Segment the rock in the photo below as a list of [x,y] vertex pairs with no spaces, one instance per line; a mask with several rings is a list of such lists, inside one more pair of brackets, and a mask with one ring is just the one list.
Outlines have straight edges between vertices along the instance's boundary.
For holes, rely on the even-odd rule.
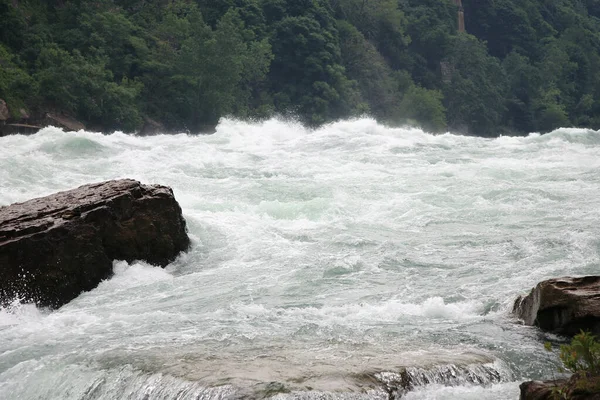
[[162,133],[166,133],[166,129],[163,124],[152,119],[145,117],[144,119],[144,123],[141,129],[137,135],[144,136],[154,135]]
[[579,278],[567,277],[547,280],[540,283],[526,296],[517,298],[514,304],[513,311],[527,325],[534,325],[543,330],[571,336],[578,334],[580,330],[589,331],[596,335],[600,335],[600,276],[588,276]]
[[563,388],[562,392],[565,394],[565,398],[573,400],[600,400],[600,376],[587,375],[580,372],[575,374],[571,377]]
[[30,114],[28,113],[26,109],[22,108],[20,108],[19,111],[21,119],[28,119],[30,118]]
[[22,134],[26,135],[33,134],[39,131],[43,127],[35,125],[14,123],[8,123],[0,126],[0,135],[18,134]]
[[59,127],[64,129],[67,131],[74,131],[85,130],[85,125],[71,117],[65,115],[61,115],[53,113],[46,113],[45,118],[44,125],[51,125]]
[[68,191],[7,206],[0,208],[0,302],[5,304],[17,297],[34,302],[41,306],[58,307],[78,296],[81,292],[93,289],[103,280],[112,275],[112,260],[143,260],[155,265],[165,266],[190,245],[181,209],[170,188],[158,185],[142,185],[137,181],[125,179],[87,185]]
[[556,400],[555,394],[562,386],[566,384],[568,380],[564,379],[565,380],[545,381],[531,381],[525,382],[520,385],[520,400]]
[[520,400],[552,400],[559,399],[582,400],[600,400],[600,377],[590,376],[585,376],[579,373],[573,375],[568,379],[564,379],[545,381],[533,381],[525,382],[520,385]]
[[197,131],[201,134],[212,134],[216,133],[217,124],[205,124],[199,126],[199,131]]
[[9,119],[10,117],[10,113],[6,103],[4,100],[0,99],[0,121],[5,121]]

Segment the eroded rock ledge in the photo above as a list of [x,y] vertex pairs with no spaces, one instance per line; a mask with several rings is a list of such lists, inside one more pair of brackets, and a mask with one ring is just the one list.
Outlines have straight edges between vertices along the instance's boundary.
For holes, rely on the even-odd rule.
[[543,330],[570,336],[578,334],[580,330],[589,331],[598,336],[600,335],[600,276],[588,276],[584,277],[566,277],[547,280],[539,283],[527,296],[517,298],[514,304],[513,311],[518,318],[522,319],[526,325],[534,325]]
[[181,209],[170,188],[158,185],[143,185],[133,180],[125,179],[86,185],[67,191],[0,208],[0,303],[6,303],[17,297],[45,306],[58,307],[70,301],[84,291],[91,290],[112,274],[112,263],[115,259],[128,261],[141,260],[164,267],[190,246]]

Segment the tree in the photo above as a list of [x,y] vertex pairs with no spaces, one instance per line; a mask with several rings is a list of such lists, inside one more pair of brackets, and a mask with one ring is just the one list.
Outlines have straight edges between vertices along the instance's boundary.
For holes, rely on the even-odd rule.
[[410,37],[405,33],[407,21],[403,11],[399,9],[397,0],[375,0],[371,1],[357,0],[336,0],[333,2],[339,19],[345,20],[352,25],[370,42],[374,44],[377,49],[390,63],[393,67],[397,67],[402,64],[402,57],[407,46],[410,42]]
[[0,98],[6,101],[11,114],[18,117],[20,108],[26,109],[26,99],[36,98],[38,94],[37,85],[30,75],[21,68],[15,61],[14,55],[5,47],[0,44]]
[[[306,122],[310,124],[319,124],[331,119],[345,117],[351,115],[357,103],[357,90],[345,75],[344,67],[340,64],[341,56],[334,22],[330,15],[327,7],[315,1],[312,8],[299,9],[297,4],[288,4],[290,14],[305,12],[308,16],[294,16],[286,17],[276,23],[272,41],[274,57],[269,76],[274,92],[275,108],[281,112],[294,112]],[[320,11],[317,18],[315,11]]]
[[508,94],[506,105],[506,110],[504,119],[509,130],[513,132],[526,133],[536,130],[534,111],[535,101],[539,96],[539,89],[542,83],[538,71],[528,58],[519,54],[519,53],[513,50],[504,60],[502,65],[508,80]]
[[50,46],[42,51],[38,60],[37,72],[34,76],[39,84],[40,90],[46,102],[59,109],[84,118],[91,123],[116,129],[134,130],[142,122],[134,102],[140,90],[139,85],[131,84],[125,80],[121,86],[112,81],[112,73],[105,68],[106,60],[101,58],[91,59],[86,59],[77,51],[70,53],[55,46]]
[[383,120],[390,119],[397,114],[400,97],[398,92],[396,83],[393,77],[393,72],[382,55],[377,50],[354,26],[345,21],[338,21],[338,29],[340,33],[340,40],[342,63],[346,70],[348,78],[356,81],[360,92],[361,100],[364,104],[363,109],[368,110],[376,117]]
[[468,34],[461,34],[456,37],[453,45],[453,49],[448,60],[451,67],[451,76],[443,91],[445,99],[444,103],[448,112],[448,122],[450,127],[480,135],[494,135],[499,132],[502,118],[505,111],[505,98],[507,91],[507,80],[498,60],[488,54],[485,44]]
[[404,95],[399,107],[400,115],[409,120],[415,121],[419,125],[426,131],[435,132],[443,131],[446,127],[446,110],[442,103],[443,97],[441,91],[425,89],[414,84]]

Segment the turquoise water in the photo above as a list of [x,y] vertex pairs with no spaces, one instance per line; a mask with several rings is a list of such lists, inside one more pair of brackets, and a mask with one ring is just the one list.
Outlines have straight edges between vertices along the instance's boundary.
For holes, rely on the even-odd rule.
[[193,248],[164,270],[142,263],[115,262],[115,276],[53,313],[18,301],[0,312],[0,399],[222,399],[255,397],[285,399],[388,399],[384,383],[392,385],[405,369],[415,385],[405,399],[516,399],[521,380],[553,377],[558,364],[556,358],[543,350],[544,335],[514,322],[509,313],[513,300],[545,278],[598,273],[600,242],[600,132],[565,128],[540,137],[486,139],[448,134],[433,136],[416,129],[387,128],[369,119],[338,122],[313,131],[278,119],[256,124],[224,119],[213,136],[163,135],[143,138],[116,133],[108,136],[89,132],[67,133],[50,127],[33,136],[0,137],[0,206],[98,181],[124,177],[171,186],[187,220]]

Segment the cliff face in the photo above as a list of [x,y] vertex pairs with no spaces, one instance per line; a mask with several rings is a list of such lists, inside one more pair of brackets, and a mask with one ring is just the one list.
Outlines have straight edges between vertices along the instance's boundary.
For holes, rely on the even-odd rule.
[[142,185],[135,180],[118,180],[82,186],[76,189],[0,208],[0,303],[7,303],[17,297],[43,306],[58,307],[73,299],[83,291],[90,290],[112,274],[112,260],[143,260],[156,265],[165,266],[190,245],[181,211],[170,187]]

